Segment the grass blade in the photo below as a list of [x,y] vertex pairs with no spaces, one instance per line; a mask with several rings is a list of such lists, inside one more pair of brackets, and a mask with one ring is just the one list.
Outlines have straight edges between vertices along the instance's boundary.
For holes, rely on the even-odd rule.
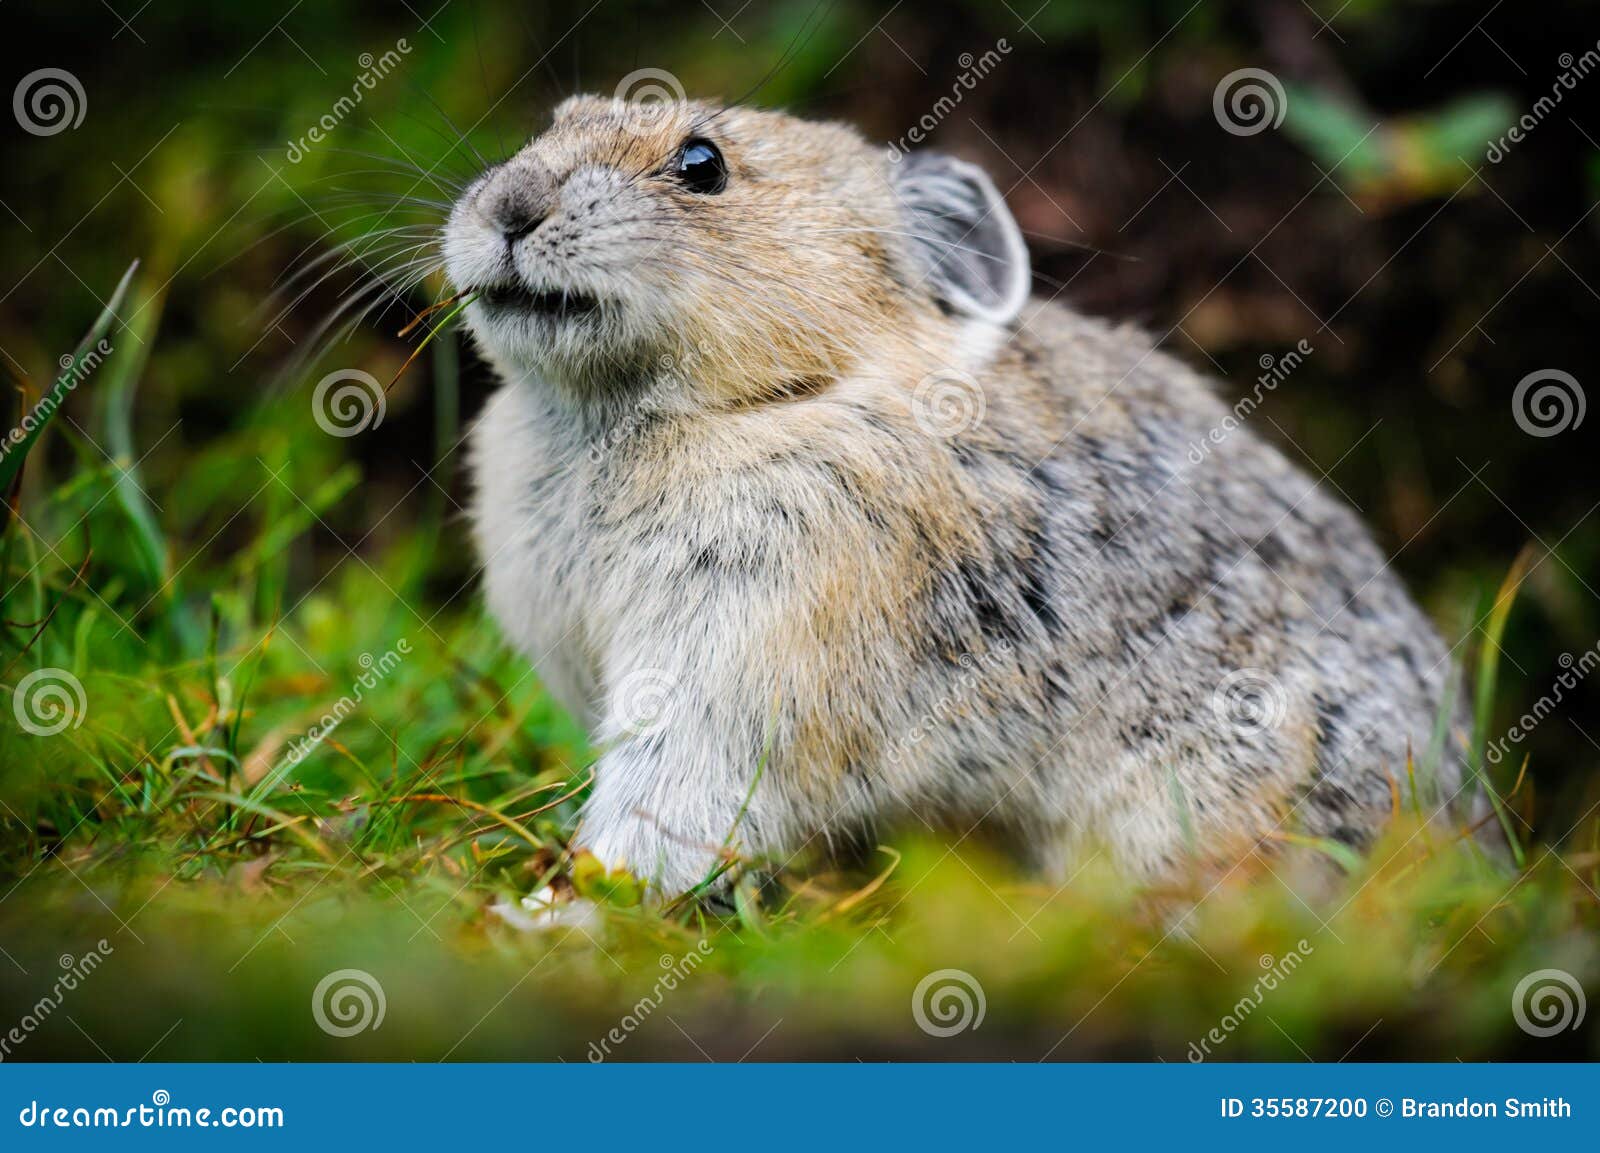
[[1501,825],[1518,868],[1524,867],[1525,856],[1507,810],[1487,774],[1486,753],[1493,716],[1501,643],[1516,594],[1530,566],[1531,550],[1525,547],[1515,561],[1498,590],[1484,630],[1484,641],[1479,652],[1474,708],[1474,730],[1469,762],[1474,780],[1482,787]]
[[78,345],[52,386],[50,406],[46,407],[43,398],[33,411],[37,415],[33,424],[0,460],[0,492],[7,491],[22,467],[30,450],[59,410],[62,390],[72,381],[75,373],[87,362],[109,330],[113,321],[118,320],[117,311],[125,297],[138,266],[136,260],[129,267],[119,282],[109,301]]

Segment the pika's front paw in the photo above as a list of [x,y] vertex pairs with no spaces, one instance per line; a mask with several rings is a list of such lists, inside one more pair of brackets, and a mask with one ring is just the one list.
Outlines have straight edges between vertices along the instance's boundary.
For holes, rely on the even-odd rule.
[[576,857],[572,869],[573,883],[580,893],[609,904],[665,903],[696,887],[715,871],[721,859],[714,846],[664,834],[653,821],[633,820],[597,830]]

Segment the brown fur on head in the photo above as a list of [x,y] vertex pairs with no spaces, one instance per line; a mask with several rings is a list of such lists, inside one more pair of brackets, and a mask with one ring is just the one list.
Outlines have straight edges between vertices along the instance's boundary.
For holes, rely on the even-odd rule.
[[573,97],[558,106],[551,128],[473,183],[453,209],[445,234],[446,265],[457,288],[479,294],[466,315],[490,356],[511,372],[538,374],[579,393],[653,377],[659,364],[685,365],[699,403],[756,401],[837,378],[868,357],[892,355],[895,347],[948,343],[955,317],[1007,323],[1027,298],[1027,254],[999,195],[978,169],[948,158],[916,155],[896,164],[846,126],[805,121],[772,111],[695,102],[645,105],[595,97]]

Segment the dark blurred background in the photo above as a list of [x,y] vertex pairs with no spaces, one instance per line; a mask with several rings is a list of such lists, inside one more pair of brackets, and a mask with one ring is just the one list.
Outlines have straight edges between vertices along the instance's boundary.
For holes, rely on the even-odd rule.
[[[1498,725],[1509,724],[1600,638],[1600,522],[1590,418],[1552,435],[1531,435],[1516,418],[1512,394],[1529,373],[1559,369],[1578,381],[1570,406],[1597,384],[1593,343],[1600,307],[1599,5],[1440,0],[1036,0],[816,4],[806,0],[315,3],[273,0],[212,5],[110,1],[5,7],[5,163],[0,168],[0,352],[9,406],[33,401],[134,257],[144,261],[135,302],[111,338],[148,358],[135,396],[112,401],[85,387],[66,400],[67,422],[28,466],[30,490],[56,487],[96,451],[73,437],[107,402],[132,404],[132,444],[108,449],[136,471],[190,598],[245,596],[267,611],[356,553],[375,557],[462,497],[456,431],[479,407],[490,381],[464,348],[460,390],[438,391],[425,363],[405,374],[389,399],[382,438],[319,436],[307,398],[322,371],[359,364],[387,381],[409,350],[394,334],[439,288],[430,282],[388,303],[335,350],[302,364],[318,325],[363,268],[333,277],[283,316],[270,297],[286,270],[373,224],[384,158],[459,177],[537,132],[561,95],[610,91],[641,67],[667,70],[693,95],[749,100],[854,122],[872,140],[899,140],[1003,37],[1007,49],[932,131],[927,145],[964,154],[991,171],[1031,239],[1039,293],[1146,327],[1235,396],[1249,393],[1264,364],[1305,340],[1315,351],[1264,402],[1250,422],[1359,507],[1461,657],[1475,660],[1491,595],[1522,548],[1534,548],[1504,642]],[[1579,816],[1600,758],[1600,677],[1577,685],[1525,742],[1535,773],[1517,801],[1550,837]],[[290,470],[318,521],[242,588],[234,557],[257,546],[251,502],[287,500],[262,482],[262,465]],[[44,135],[23,130],[16,100],[24,78],[48,66],[80,82],[82,120]],[[1227,128],[1213,106],[1220,81],[1241,69],[1264,70],[1273,125]],[[436,605],[471,605],[470,569],[458,517],[428,562],[427,588]],[[397,62],[318,145],[290,148],[389,51]],[[94,542],[101,559],[129,548],[124,525],[107,523]],[[136,615],[145,596],[108,588],[107,600]],[[405,206],[392,220],[427,221]]]

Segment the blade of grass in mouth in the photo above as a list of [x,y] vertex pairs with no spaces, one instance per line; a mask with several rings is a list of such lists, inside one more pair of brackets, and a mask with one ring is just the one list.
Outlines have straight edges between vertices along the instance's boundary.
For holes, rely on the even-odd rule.
[[400,332],[402,336],[414,328],[427,315],[451,304],[456,304],[426,335],[401,366],[384,390],[386,394],[439,333],[445,329],[457,315],[476,299],[478,294],[468,296],[461,294],[422,312]]
[[[456,294],[423,309],[397,333],[398,337],[405,338],[429,317],[461,300],[469,295],[469,291]],[[477,294],[471,294],[475,300]]]

